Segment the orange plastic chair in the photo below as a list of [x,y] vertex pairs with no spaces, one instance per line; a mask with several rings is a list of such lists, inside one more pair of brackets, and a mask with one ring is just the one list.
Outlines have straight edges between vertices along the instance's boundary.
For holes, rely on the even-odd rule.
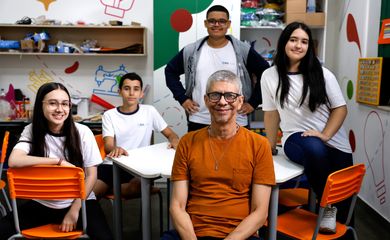
[[[359,193],[365,172],[365,168],[364,164],[359,164],[335,172],[329,175],[324,190],[320,204],[319,214],[318,215],[306,210],[300,208],[296,208],[281,215],[278,218],[277,230],[282,233],[297,239],[336,239],[344,235],[350,229],[354,235],[354,239],[358,239],[355,231],[352,227],[348,225],[351,219],[358,193]],[[336,234],[322,234],[318,233],[321,220],[324,214],[324,210],[327,205],[336,203],[344,200],[352,196],[353,197],[345,224],[336,223]]]
[[[10,213],[12,210],[11,205],[7,196],[5,189],[6,184],[5,181],[1,180],[2,179],[3,167],[5,162],[8,145],[9,137],[9,131],[5,131],[3,140],[1,153],[0,164],[0,188],[2,192],[3,196],[9,211]],[[0,212],[2,215],[3,216],[7,215],[7,212],[4,206],[3,206],[0,201]]]
[[308,200],[309,190],[304,188],[290,188],[286,189],[280,189],[279,192],[279,204],[280,204],[287,207],[297,207],[302,206],[308,204]]
[[[150,195],[158,194],[157,195],[159,199],[159,211],[160,231],[160,235],[162,235],[163,231],[163,209],[162,194],[159,188],[155,187],[152,187],[150,191]],[[100,151],[101,156],[103,160],[105,159],[106,155],[104,148],[104,141],[101,133],[94,136],[96,137],[95,138],[97,143]],[[139,198],[141,198],[141,193],[139,192],[134,192],[125,197],[122,197],[122,200],[129,200]],[[103,197],[113,202],[114,198],[114,194],[107,194]]]
[[[88,238],[86,231],[87,224],[86,213],[86,196],[84,178],[84,173],[82,169],[77,167],[63,167],[51,165],[42,165],[33,167],[17,168],[9,168],[7,174],[9,185],[9,192],[12,203],[15,227],[18,232],[9,239],[24,237],[30,239],[42,238],[47,239],[65,239]],[[77,230],[70,232],[61,232],[58,224],[50,224],[24,230],[20,230],[19,219],[18,212],[16,199],[39,199],[43,200],[62,199],[74,199],[77,198],[81,199],[82,205],[81,213],[82,217],[83,230]]]

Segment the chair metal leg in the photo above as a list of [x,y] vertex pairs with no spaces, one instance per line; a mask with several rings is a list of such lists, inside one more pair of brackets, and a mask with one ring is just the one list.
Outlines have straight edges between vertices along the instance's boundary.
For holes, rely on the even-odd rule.
[[2,191],[4,198],[6,202],[6,204],[8,208],[9,211],[12,212],[12,208],[9,200],[6,193],[5,189],[3,187]]
[[159,193],[158,191],[159,205],[159,214],[160,216],[159,215],[160,227],[160,236],[162,236],[163,230],[163,200],[161,190]]
[[354,228],[349,226],[347,226],[347,229],[351,231],[353,235],[354,240],[358,240],[358,237],[356,232]]
[[0,211],[1,217],[3,217],[7,215],[7,212],[4,206],[2,206],[4,205],[0,203]]

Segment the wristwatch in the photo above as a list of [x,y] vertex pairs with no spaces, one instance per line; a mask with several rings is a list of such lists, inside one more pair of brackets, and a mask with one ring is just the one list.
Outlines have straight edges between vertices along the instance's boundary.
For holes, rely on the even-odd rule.
[[277,155],[278,153],[278,149],[274,148],[271,148],[272,151],[272,155]]

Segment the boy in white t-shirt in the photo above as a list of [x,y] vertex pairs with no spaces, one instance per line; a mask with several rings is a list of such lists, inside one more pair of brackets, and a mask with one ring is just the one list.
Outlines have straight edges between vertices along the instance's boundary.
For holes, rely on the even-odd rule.
[[[122,155],[128,156],[127,150],[133,149],[150,145],[153,130],[160,132],[171,142],[169,146],[176,149],[179,139],[177,135],[167,124],[156,109],[150,105],[139,104],[139,99],[143,97],[143,83],[141,77],[135,73],[127,73],[121,77],[119,84],[119,93],[122,98],[123,104],[118,107],[105,112],[102,119],[104,147],[108,157],[118,157]],[[108,190],[112,189],[113,183],[112,161],[107,159],[98,168],[98,179],[93,190],[96,196],[100,197],[106,194]],[[139,179],[135,178],[130,174],[122,170],[120,174],[122,193],[123,196],[134,194],[135,191],[139,191]]]

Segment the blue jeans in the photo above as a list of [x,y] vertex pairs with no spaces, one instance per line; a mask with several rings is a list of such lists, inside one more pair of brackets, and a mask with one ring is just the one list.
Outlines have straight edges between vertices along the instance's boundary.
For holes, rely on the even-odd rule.
[[[305,175],[306,175],[310,186],[316,194],[320,201],[327,179],[328,175],[336,171],[353,165],[352,154],[340,151],[340,150],[328,146],[320,139],[316,137],[305,137],[301,136],[302,132],[297,132],[288,137],[284,146],[284,151],[286,155],[290,160],[303,166]],[[348,213],[348,206],[344,211],[343,206],[339,206],[343,209],[338,209],[340,213],[340,217]]]
[[[176,230],[170,230],[165,232],[164,232],[160,240],[181,240],[180,236],[179,235]],[[207,237],[199,237],[196,239],[201,240],[222,240],[221,238]],[[251,236],[252,237],[247,238],[247,240],[261,240],[261,238],[259,238]]]

